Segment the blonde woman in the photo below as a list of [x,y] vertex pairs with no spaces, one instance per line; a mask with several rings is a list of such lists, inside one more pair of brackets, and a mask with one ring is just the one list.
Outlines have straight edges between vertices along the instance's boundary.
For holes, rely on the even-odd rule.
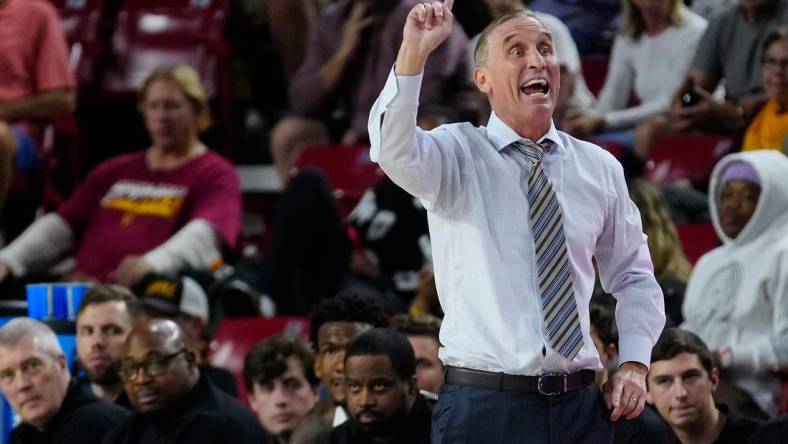
[[[604,132],[600,137],[616,140],[630,147],[633,140],[632,129],[642,120],[666,111],[689,66],[698,44],[707,26],[706,20],[685,7],[681,0],[622,0],[623,25],[614,42],[606,79],[597,101],[588,111],[576,110],[568,115],[563,124],[563,130],[582,138]],[[628,106],[632,93],[640,102],[633,106]]]
[[668,325],[677,325],[682,321],[681,308],[684,292],[692,270],[692,266],[685,255],[669,210],[664,197],[659,189],[642,179],[635,179],[629,183],[630,197],[640,211],[644,233],[648,236],[648,245],[654,267],[654,274],[663,291]]
[[0,280],[44,270],[72,249],[75,253],[75,266],[72,276],[99,281],[110,281],[129,286],[149,272],[173,273],[185,267],[208,268],[220,260],[222,246],[233,247],[240,230],[240,191],[239,178],[232,165],[201,143],[197,135],[211,124],[206,96],[196,72],[186,65],[156,68],[142,84],[138,104],[153,144],[148,149],[111,158],[95,168],[66,201],[56,211],[39,219],[7,247],[0,251]]

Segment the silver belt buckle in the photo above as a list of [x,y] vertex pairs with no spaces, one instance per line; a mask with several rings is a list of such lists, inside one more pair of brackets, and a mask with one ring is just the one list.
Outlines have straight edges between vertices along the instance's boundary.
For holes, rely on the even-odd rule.
[[[565,374],[553,373],[546,373],[539,376],[537,383],[537,391],[542,395],[549,397],[554,397],[566,393],[567,389],[567,379]],[[563,377],[563,391],[552,392],[548,392],[543,389],[542,380],[546,377]]]

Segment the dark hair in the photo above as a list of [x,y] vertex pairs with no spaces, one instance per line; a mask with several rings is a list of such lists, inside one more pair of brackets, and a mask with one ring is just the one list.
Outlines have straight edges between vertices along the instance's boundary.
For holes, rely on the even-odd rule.
[[248,392],[252,392],[255,383],[262,385],[269,383],[286,372],[288,358],[295,357],[301,364],[305,376],[310,385],[316,387],[320,382],[314,372],[314,355],[304,340],[294,334],[282,333],[265,339],[257,343],[255,347],[247,354],[244,360],[243,373],[244,382]]
[[438,340],[441,323],[441,319],[435,316],[428,314],[415,315],[399,314],[392,317],[390,321],[391,328],[407,336],[427,336],[432,337]]
[[767,33],[763,41],[761,48],[761,62],[765,61],[766,53],[769,48],[774,42],[785,39],[788,40],[788,25],[782,25],[775,28],[770,29]]
[[590,322],[599,337],[605,346],[613,343],[618,349],[618,332],[615,320],[615,299],[608,295],[592,296],[589,307]]
[[714,365],[712,355],[707,346],[697,335],[689,331],[678,328],[667,328],[663,332],[652,350],[651,358],[651,362],[673,359],[673,358],[682,353],[688,353],[696,355],[706,371],[710,374]]
[[374,327],[388,327],[388,319],[381,305],[370,299],[355,294],[345,293],[322,301],[315,305],[310,316],[310,333],[309,338],[313,347],[317,350],[318,334],[321,325],[331,322],[345,322],[364,323]]
[[402,381],[406,381],[415,375],[416,369],[416,361],[413,349],[406,336],[390,328],[375,328],[364,333],[353,340],[347,347],[345,357],[345,363],[347,367],[347,360],[354,356],[387,356],[394,371]]
[[127,288],[119,285],[99,284],[95,284],[90,287],[85,294],[78,308],[77,315],[78,319],[88,306],[95,304],[117,301],[125,302],[126,307],[132,326],[140,323],[144,318],[144,310],[141,301]]

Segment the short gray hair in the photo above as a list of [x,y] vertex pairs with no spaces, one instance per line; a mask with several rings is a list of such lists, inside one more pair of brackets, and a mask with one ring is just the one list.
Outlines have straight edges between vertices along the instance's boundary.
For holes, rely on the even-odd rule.
[[488,55],[488,42],[489,36],[495,28],[512,19],[520,17],[532,18],[538,22],[546,29],[543,23],[537,17],[534,12],[526,8],[522,8],[506,14],[496,19],[486,26],[480,35],[479,39],[474,49],[474,63],[476,67],[486,66]]
[[46,353],[56,358],[65,355],[53,330],[48,326],[40,321],[25,317],[20,317],[11,320],[0,329],[0,348],[8,348],[16,346],[25,339],[29,338],[33,339],[39,351]]

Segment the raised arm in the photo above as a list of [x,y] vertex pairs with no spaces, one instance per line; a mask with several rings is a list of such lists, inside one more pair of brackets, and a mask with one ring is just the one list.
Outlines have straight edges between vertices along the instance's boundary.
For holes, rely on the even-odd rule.
[[448,131],[440,129],[424,132],[416,127],[416,116],[423,71],[428,57],[450,35],[453,19],[451,12],[452,0],[448,0],[444,3],[438,2],[417,4],[408,14],[403,32],[403,41],[394,67],[383,90],[370,111],[368,130],[371,144],[370,156],[396,184],[409,193],[421,199],[427,209],[435,211],[447,205],[453,196],[457,196],[460,182],[460,149],[455,138]]

